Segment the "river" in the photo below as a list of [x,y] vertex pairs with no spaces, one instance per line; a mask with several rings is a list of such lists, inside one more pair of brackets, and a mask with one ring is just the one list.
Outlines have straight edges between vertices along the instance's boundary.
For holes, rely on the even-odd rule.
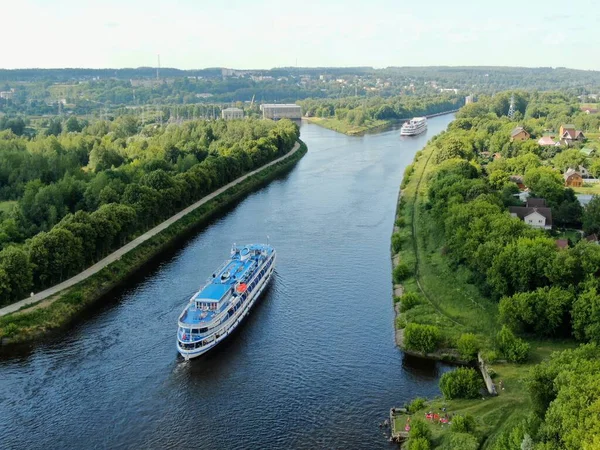
[[[399,406],[414,397],[438,395],[437,378],[448,366],[405,356],[394,345],[391,267],[389,248],[398,188],[405,167],[430,137],[446,128],[454,115],[430,118],[428,131],[419,137],[400,138],[398,129],[354,138],[309,124],[302,124],[301,135],[310,150],[291,172],[250,195],[123,287],[110,295],[78,324],[40,344],[0,354],[0,447],[13,449],[144,448],[369,448],[391,448],[379,426],[391,406]],[[197,360],[183,362],[175,348],[177,318],[189,297],[228,255],[231,244],[266,240],[267,234],[279,255],[273,283],[241,328],[216,350]]]

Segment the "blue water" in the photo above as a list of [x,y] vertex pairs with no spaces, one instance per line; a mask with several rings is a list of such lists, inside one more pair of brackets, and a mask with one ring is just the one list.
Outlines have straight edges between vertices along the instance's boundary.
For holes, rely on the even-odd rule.
[[[395,347],[389,248],[399,183],[406,165],[430,137],[444,129],[453,116],[442,116],[430,120],[428,133],[412,138],[400,138],[398,130],[352,138],[312,125],[303,124],[301,134],[310,151],[290,173],[257,191],[114,294],[76,326],[41,344],[0,356],[0,448],[76,449],[81,448],[363,448],[367,449],[391,447],[378,425],[386,416],[391,406],[398,406],[416,396],[438,395],[437,380],[445,365],[407,357]],[[227,258],[231,244],[265,241],[268,234],[279,255],[272,285],[242,327],[221,346],[201,359],[184,363],[175,348],[177,315],[202,282]]]

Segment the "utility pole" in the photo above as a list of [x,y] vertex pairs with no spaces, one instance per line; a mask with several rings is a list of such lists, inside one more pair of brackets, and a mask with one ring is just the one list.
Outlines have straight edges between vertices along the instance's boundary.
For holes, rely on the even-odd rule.
[[157,63],[156,76],[157,82],[159,79],[160,61],[160,54],[157,54]]
[[508,113],[508,117],[511,119],[512,119],[515,113],[515,103],[514,94],[511,95],[510,105]]

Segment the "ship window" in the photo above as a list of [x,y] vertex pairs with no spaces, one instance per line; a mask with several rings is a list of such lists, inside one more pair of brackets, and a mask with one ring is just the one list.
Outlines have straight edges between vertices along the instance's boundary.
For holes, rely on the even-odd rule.
[[201,333],[204,333],[208,331],[208,328],[202,328],[198,331]]

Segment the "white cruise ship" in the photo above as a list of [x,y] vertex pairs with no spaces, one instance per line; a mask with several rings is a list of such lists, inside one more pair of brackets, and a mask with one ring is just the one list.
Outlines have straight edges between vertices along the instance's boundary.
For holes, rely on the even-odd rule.
[[274,271],[276,254],[275,250],[270,245],[255,244],[239,247],[233,245],[230,257],[212,276],[203,288],[192,297],[180,316],[178,321],[177,348],[180,354],[187,360],[202,355],[214,347],[232,333],[248,314],[258,298],[268,284]]
[[412,136],[417,135],[423,132],[427,129],[427,117],[416,117],[404,123],[401,128],[401,133],[400,131],[401,136]]

